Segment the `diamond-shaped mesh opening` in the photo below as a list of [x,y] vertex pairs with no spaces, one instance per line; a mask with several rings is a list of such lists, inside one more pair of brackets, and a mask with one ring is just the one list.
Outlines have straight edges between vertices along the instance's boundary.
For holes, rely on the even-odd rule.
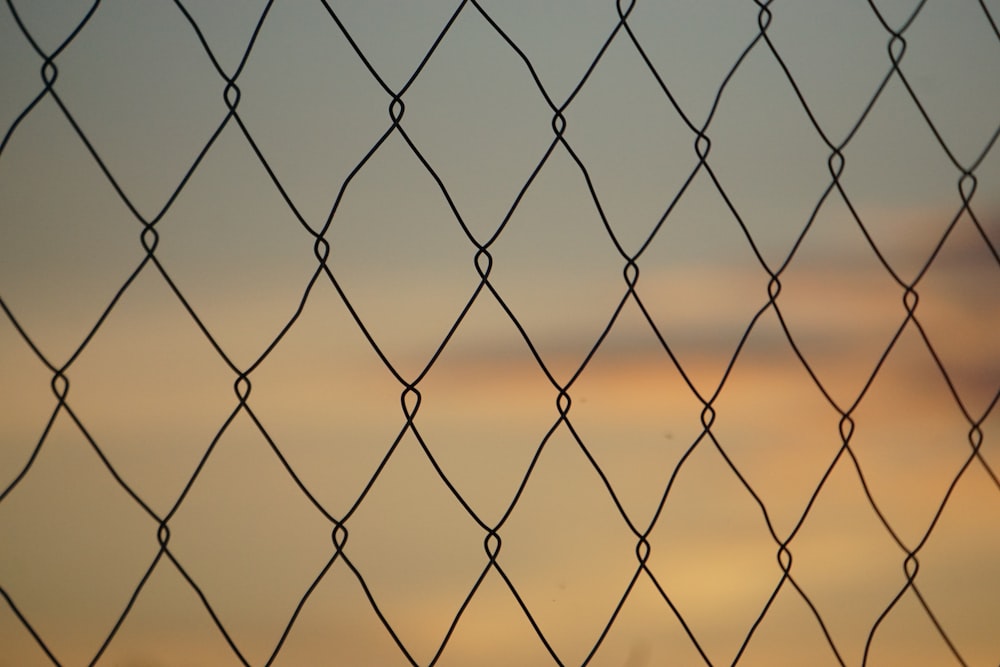
[[[960,164],[969,164],[981,154],[985,142],[1000,129],[1000,123],[995,113],[991,113],[976,103],[984,94],[994,96],[1000,93],[1000,83],[993,74],[995,65],[1000,61],[1000,41],[996,37],[996,7],[990,8],[989,3],[969,3],[953,7],[930,6],[917,17],[908,33],[908,46],[902,70],[930,120]],[[954,57],[943,58],[945,51]],[[942,20],[945,13],[949,15],[947,21]],[[991,10],[993,23],[988,18]]]
[[662,499],[664,485],[680,459],[701,436],[703,429],[698,416],[702,406],[666,352],[658,348],[658,341],[634,304],[626,304],[614,327],[573,385],[574,400],[570,414],[571,423],[606,477],[630,519],[641,531],[650,525]]
[[[982,416],[1000,388],[1000,371],[995,360],[1000,358],[1000,341],[995,334],[1000,323],[1000,293],[990,287],[1000,284],[1000,269],[973,218],[966,213],[957,219],[931,265],[919,283],[919,320],[930,344],[943,365],[958,396],[971,414]],[[999,220],[985,223],[990,229],[1000,227]]]
[[726,3],[704,1],[412,2],[144,2],[6,2],[0,13],[0,665],[653,665],[996,665],[1000,657],[997,554],[1000,531],[1000,232],[999,9],[994,2]]
[[[789,535],[805,510],[809,499],[841,444],[834,428],[807,430],[806,425],[837,424],[837,414],[813,384],[809,375],[782,339],[782,331],[769,311],[758,320],[714,405],[716,416],[712,431],[726,455],[758,496],[768,512],[775,532],[783,538]],[[786,478],[788,469],[798,473],[792,478]]]
[[[584,360],[605,327],[621,294],[620,259],[598,212],[589,196],[585,179],[578,166],[561,146],[557,146],[543,166],[497,241],[490,249],[495,259],[490,281],[532,340],[544,362],[553,366],[552,371],[561,381],[568,379]],[[555,194],[555,200],[542,193]]]
[[[902,279],[912,281],[945,229],[951,213],[962,203],[960,193],[956,185],[961,175],[950,162],[935,137],[926,130],[926,125],[918,110],[914,108],[905,86],[895,78],[890,79],[843,153],[843,172],[840,182],[858,220],[879,253]],[[904,165],[919,163],[923,167],[908,175]]]
[[781,273],[781,290],[776,302],[792,340],[825,391],[838,405],[847,406],[858,396],[872,370],[897,331],[906,311],[900,304],[902,291],[899,285],[885,269],[857,227],[846,204],[834,193],[824,202],[798,246],[794,257]]
[[[855,413],[858,430],[851,444],[868,482],[873,498],[905,544],[916,546],[951,484],[970,454],[967,433],[969,429],[966,419],[957,406],[948,404],[945,399],[952,399],[948,387],[912,327],[903,332]],[[900,388],[905,386],[917,387],[904,395]],[[879,426],[873,425],[877,414]]]
[[[326,534],[327,521],[286,471],[248,414],[237,414],[220,436],[172,520],[169,547],[177,560],[200,589],[243,656],[253,663],[263,662],[275,648],[289,617],[329,557],[330,543]],[[269,564],[284,561],[294,563],[293,567],[276,569]],[[239,460],[238,479],[229,479],[235,460]],[[239,521],[229,520],[234,514],[243,518]]]
[[[695,128],[701,128],[709,121],[719,89],[746,48],[758,36],[757,9],[751,2],[727,6],[717,3],[698,0],[679,0],[669,3],[633,3],[629,24],[630,31],[680,108]],[[705,35],[713,35],[712,39],[705,39]]]
[[648,71],[640,55],[625,34],[619,34],[609,47],[567,112],[566,139],[587,169],[602,209],[615,238],[627,254],[636,253],[649,236],[670,200],[680,191],[698,160],[691,149],[694,135],[662,90],[653,73]]
[[[606,489],[593,481],[598,479],[594,469],[565,427],[560,427],[548,439],[516,508],[500,531],[503,544],[498,561],[557,656],[571,664],[581,664],[607,623],[607,609],[614,609],[635,570],[634,537],[618,517],[618,512]],[[572,506],[564,501],[569,497],[576,499]]]
[[[241,92],[240,117],[284,192],[307,224],[314,230],[322,229],[341,186],[358,163],[390,124],[384,112],[391,99],[372,77],[338,27],[319,3],[300,10],[276,3],[271,5],[239,82]],[[217,12],[207,11],[220,25],[223,30],[226,25],[225,17]],[[309,104],[292,104],[294,99],[309,99]]]
[[[407,433],[400,441],[360,506],[347,522],[350,537],[345,548],[346,555],[354,561],[387,625],[392,628],[412,659],[427,664],[439,650],[441,642],[482,569],[484,560],[475,523],[440,478],[415,437]],[[452,554],[461,554],[463,558],[455,560]]]
[[742,62],[721,94],[721,104],[707,129],[707,135],[711,140],[708,162],[744,226],[751,242],[767,264],[776,268],[787,256],[830,179],[823,156],[827,150],[779,65],[760,42]]
[[672,358],[705,400],[718,388],[748,326],[767,301],[766,285],[760,283],[767,276],[747,243],[737,220],[726,205],[709,175],[703,170],[695,174],[680,197],[667,213],[662,227],[651,239],[641,258],[635,291],[646,315],[665,344]]
[[[314,272],[310,237],[300,226],[236,127],[226,127],[158,227],[161,262],[192,308],[218,343],[243,367],[254,361],[280,332],[297,305],[301,292]],[[236,304],[227,297],[235,291],[246,295]],[[212,191],[219,193],[219,198],[209,197]]]
[[[415,423],[441,469],[476,514],[487,523],[496,523],[506,513],[539,445],[559,415],[555,404],[557,393],[533,359],[512,325],[499,319],[505,317],[498,306],[486,299],[476,301],[463,320],[463,324],[420,384],[423,400]],[[494,339],[487,346],[481,337],[468,335],[476,330],[492,332]]]
[[343,515],[353,506],[399,433],[404,420],[399,411],[400,386],[357,329],[348,311],[332,287],[320,280],[311,291],[305,306],[293,326],[252,375],[253,391],[249,404],[296,474],[321,505],[337,515]]
[[[847,454],[839,458],[810,509],[807,519],[788,546],[792,556],[791,578],[798,587],[798,592],[786,584],[787,592],[809,602],[817,612],[839,657],[848,664],[859,664],[869,632],[881,613],[898,592],[905,579],[900,564],[904,555],[871,509],[863,487]],[[800,612],[806,615],[808,624],[820,628],[815,616],[803,606]]]
[[662,517],[650,533],[651,554],[648,561],[649,569],[678,613],[687,625],[712,664],[731,664],[782,574],[774,559],[775,546],[760,509],[745,485],[728,465],[710,440],[703,439],[685,461],[666,499]]
[[[168,512],[181,494],[208,445],[220,428],[219,417],[233,408],[232,375],[162,282],[148,270],[136,278],[74,365],[73,407],[125,482],[142,491],[143,500],[158,512]],[[126,423],[122,423],[121,415],[130,415]]]
[[[464,11],[459,16],[411,87],[406,91],[403,127],[446,186],[463,223],[478,242],[486,243],[497,231],[538,161],[552,141],[550,122],[552,113],[545,101],[537,95],[535,84],[517,54],[510,49],[501,36],[477,11]],[[488,79],[479,76],[485,68],[492,72]],[[481,159],[484,154],[491,155],[489,160]]]
[[[61,117],[58,108],[51,100],[42,99],[31,114],[25,117],[7,143],[0,164],[0,201],[5,209],[4,224],[0,226],[0,278],[4,282],[3,297],[14,318],[31,329],[33,342],[60,364],[73,354],[110,300],[142,260],[143,252],[134,242],[141,230],[101,173],[91,168],[92,162],[85,149]],[[52,179],[43,197],[36,191],[39,181]],[[77,278],[67,279],[62,272],[52,270],[52,266],[61,266]],[[93,222],[81,225],[80,219]]]
[[[6,549],[0,564],[6,597],[36,632],[51,638],[50,650],[69,665],[87,661],[101,646],[115,624],[117,616],[156,553],[156,542],[148,530],[156,524],[118,486],[105,484],[108,470],[71,417],[62,413],[48,431],[32,468],[32,475],[10,492],[0,510],[0,537]],[[92,633],[80,633],[77,626],[84,617]],[[56,495],[51,492],[53,486],[64,490]]]
[[[871,9],[866,3],[825,3],[817,7],[796,3],[783,7],[769,27],[768,36],[783,59],[819,128],[829,141],[838,144],[846,137],[870,99],[872,90],[878,86],[886,73],[884,29],[873,18]],[[825,29],[813,32],[801,30],[801,24],[808,21],[821,22]],[[844,49],[842,41],[844,34],[850,34],[851,49]]]
[[[220,91],[223,83],[183,14],[159,3],[140,0],[115,7],[100,5],[85,29],[67,45],[65,55],[58,60],[58,95],[116,182],[121,186],[134,206],[148,219],[156,215],[167,203],[188,167],[228,112]],[[108,114],[107,108],[116,108],[116,113]],[[130,26],[122,33],[122,25]]]
[[351,182],[332,219],[332,225],[326,236],[333,248],[327,265],[376,346],[387,356],[389,362],[411,378],[418,374],[441,343],[473,293],[477,280],[468,242],[447,201],[416,154],[401,136],[391,133],[371,159],[365,162]]

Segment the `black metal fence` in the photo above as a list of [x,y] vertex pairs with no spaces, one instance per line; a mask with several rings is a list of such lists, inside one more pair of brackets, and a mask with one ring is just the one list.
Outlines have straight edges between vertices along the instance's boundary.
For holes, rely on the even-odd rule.
[[189,1],[48,6],[6,2],[0,188],[4,387],[0,514],[0,589],[4,602],[0,664],[129,664],[128,660],[220,664],[211,644],[236,664],[663,664],[936,664],[998,664],[1000,485],[995,469],[1000,366],[1000,257],[997,252],[1000,31],[986,1],[955,3],[628,3],[266,3],[224,11]]

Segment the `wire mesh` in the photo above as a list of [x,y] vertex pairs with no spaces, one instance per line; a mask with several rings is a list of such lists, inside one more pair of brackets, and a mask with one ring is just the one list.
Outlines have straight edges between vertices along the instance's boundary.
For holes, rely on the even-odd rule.
[[[646,3],[618,2],[606,8],[599,39],[585,63],[576,63],[581,74],[564,91],[550,82],[511,28],[507,12],[515,10],[469,0],[450,8],[415,62],[407,62],[404,77],[390,75],[378,47],[358,39],[356,8],[322,0],[322,11],[313,15],[328,30],[325,39],[338,44],[337,55],[313,64],[314,71],[365,81],[372,99],[381,99],[389,115],[363,108],[363,120],[381,129],[342,176],[315,177],[322,181],[322,208],[305,202],[282,174],[289,170],[286,158],[274,158],[283,139],[255,130],[254,96],[244,82],[257,69],[282,64],[255,59],[273,24],[281,22],[282,5],[269,0],[238,39],[213,39],[217,25],[208,26],[193,3],[158,4],[180,19],[190,47],[186,56],[201,64],[198,77],[225,104],[160,207],[149,207],[150,196],[140,185],[130,189],[133,175],[118,169],[106,158],[106,138],[95,138],[79,118],[72,96],[63,96],[65,70],[72,72],[76,46],[124,8],[113,3],[94,2],[58,41],[25,19],[25,9],[7,1],[8,32],[29,46],[42,83],[23,99],[7,98],[17,104],[0,145],[0,166],[7,162],[3,226],[11,233],[8,253],[25,254],[17,244],[19,228],[37,222],[15,212],[12,170],[29,172],[37,167],[15,151],[35,118],[53,113],[68,133],[64,140],[81,142],[98,180],[111,187],[131,226],[115,232],[140,257],[98,312],[88,312],[93,322],[64,355],[40,333],[33,311],[25,316],[9,295],[23,286],[0,283],[0,306],[14,331],[5,346],[30,351],[33,378],[45,377],[51,392],[46,415],[30,434],[13,428],[19,415],[5,416],[5,446],[12,453],[3,471],[0,519],[30,526],[36,515],[19,498],[67,422],[90,462],[97,458],[104,480],[100,484],[114,489],[115,503],[138,509],[142,517],[128,519],[156,543],[139,576],[114,583],[116,615],[82,660],[60,646],[43,617],[70,613],[60,608],[59,594],[42,603],[33,599],[25,580],[9,563],[30,558],[15,537],[4,538],[1,558],[7,562],[0,580],[0,593],[13,618],[6,633],[26,640],[39,664],[105,664],[158,576],[174,574],[174,586],[195,594],[215,641],[222,639],[235,664],[280,664],[300,631],[318,592],[338,576],[340,595],[353,601],[350,614],[376,618],[380,639],[345,636],[343,617],[322,617],[319,631],[335,639],[323,659],[331,664],[350,664],[345,644],[391,642],[389,653],[402,664],[445,664],[458,659],[462,635],[484,633],[498,636],[488,652],[508,665],[501,651],[513,625],[527,628],[537,664],[643,664],[650,657],[642,642],[615,653],[614,637],[638,596],[650,597],[670,655],[686,655],[692,664],[781,664],[783,653],[754,655],[763,640],[768,619],[790,598],[815,639],[810,648],[829,664],[884,664],[877,648],[908,604],[917,606],[922,624],[902,630],[904,637],[933,636],[950,665],[997,664],[1000,647],[991,628],[1000,616],[972,619],[961,611],[943,610],[922,583],[930,577],[924,554],[934,545],[940,523],[957,501],[952,499],[977,475],[986,491],[981,516],[966,517],[980,534],[997,533],[998,480],[986,444],[992,440],[988,422],[1000,397],[1000,368],[990,326],[996,324],[1000,256],[996,246],[996,212],[988,195],[1000,186],[987,168],[1000,130],[995,107],[985,109],[990,133],[977,138],[973,151],[941,129],[940,117],[923,100],[920,69],[907,67],[912,34],[934,7],[924,0],[894,16],[879,2],[858,3],[867,27],[880,34],[884,53],[866,100],[840,133],[816,104],[803,81],[794,76],[795,64],[778,41],[771,24],[794,9],[777,2],[744,2],[741,13],[751,37],[740,44],[717,78],[703,77],[696,86],[705,95],[705,113],[679,92],[684,85],[664,73],[652,49],[663,46],[651,37],[664,28],[643,15]],[[295,571],[296,590],[289,612],[266,650],[247,649],[248,641],[233,631],[233,605],[213,592],[214,583],[195,567],[199,494],[212,493],[206,480],[228,441],[241,427],[266,443],[269,458],[293,487],[297,503],[306,503],[325,547],[321,562],[272,563],[275,568]],[[80,368],[125,309],[130,296],[151,281],[167,289],[176,308],[172,317],[192,323],[212,352],[196,363],[205,373],[181,379],[179,387],[149,388],[156,410],[169,416],[140,426],[133,447],[137,458],[148,456],[153,431],[159,438],[190,439],[181,422],[196,418],[201,397],[192,404],[182,401],[187,392],[202,397],[202,386],[232,386],[226,409],[213,415],[218,427],[195,447],[190,468],[168,503],[150,500],[153,491],[131,477],[78,405],[106,401],[112,392],[78,390],[71,380],[85,374]],[[191,205],[186,199],[216,155],[236,144],[249,149],[266,178],[256,182],[280,198],[263,216],[283,215],[281,235],[304,240],[291,253],[300,268],[294,300],[281,296],[269,301],[241,274],[224,277],[238,287],[216,304],[235,312],[256,299],[282,306],[280,327],[248,326],[267,339],[255,345],[227,343],[221,315],[199,304],[203,287],[168,245],[180,234]],[[513,147],[528,166],[512,196],[485,222],[470,211],[467,194],[450,184],[459,178],[452,163],[432,157],[434,139],[422,139],[421,113],[445,115],[437,120],[448,131],[447,109],[421,109],[439,90],[430,84],[436,55],[457,39],[472,21],[492,37],[465,48],[489,48],[512,63],[525,94],[533,95],[532,130],[545,141]],[[254,397],[266,390],[271,367],[283,364],[292,341],[315,310],[345,308],[350,326],[339,332],[354,337],[353,356],[377,356],[364,372],[380,377],[385,413],[370,418],[381,422],[383,442],[365,442],[368,467],[319,470],[295,453],[297,436],[268,425],[267,409],[259,412]],[[726,143],[717,138],[718,116],[742,111],[727,104],[752,60],[764,62],[779,76],[797,117],[810,134],[812,166],[826,170],[816,191],[799,192],[813,204],[803,216],[779,221],[790,243],[776,251],[740,199],[740,177],[727,176],[712,160]],[[616,168],[592,163],[581,148],[587,138],[573,134],[574,118],[605,62],[622,54],[651,81],[660,105],[657,118],[668,116],[686,138],[688,149],[661,157],[679,173],[676,185],[658,182],[657,216],[637,234],[611,213],[613,197],[601,190],[600,170]],[[896,239],[884,240],[853,192],[881,185],[849,183],[853,152],[894,87],[909,109],[919,115],[923,139],[945,160],[953,194],[945,217],[937,216],[931,224],[902,230],[903,237],[933,234],[915,260],[894,255]],[[913,502],[930,510],[919,514],[916,528],[886,508],[871,472],[882,464],[872,455],[859,452],[864,443],[896,438],[866,425],[869,408],[878,413],[878,386],[905,348],[922,354],[929,372],[912,381],[940,386],[932,408],[950,413],[949,432],[932,434],[933,444],[954,454],[937,472],[946,484],[928,485]],[[572,622],[573,608],[554,614],[520,563],[541,557],[534,545],[557,532],[562,519],[571,523],[574,503],[587,503],[548,488],[551,479],[542,472],[550,451],[567,448],[583,457],[577,459],[593,495],[604,508],[605,525],[596,518],[582,520],[591,541],[617,541],[629,568],[611,587],[616,593],[600,596],[600,623],[584,631]],[[716,227],[706,221],[692,233],[708,243],[721,231],[751,265],[757,282],[734,283],[723,274],[721,293],[736,293],[745,287],[756,296],[714,372],[705,372],[683,350],[689,343],[662,314],[659,289],[710,289],[712,269],[700,270],[678,259],[661,260],[684,240],[669,236],[681,227],[686,204],[700,187],[714,198],[717,214],[703,215],[725,223]],[[861,489],[865,516],[850,522],[876,522],[875,532],[889,547],[897,578],[869,584],[883,593],[872,618],[849,608],[848,614],[860,625],[850,640],[803,563],[808,561],[813,538],[805,535],[828,494],[841,478]],[[656,361],[639,362],[652,368],[651,375],[676,384],[670,399],[656,389],[630,388],[649,400],[653,412],[665,415],[659,428],[669,430],[676,412],[697,423],[690,437],[666,433],[675,456],[669,464],[636,464],[653,468],[657,482],[653,498],[642,510],[633,502],[631,484],[613,471],[626,454],[628,436],[612,427],[594,426],[587,411],[592,377],[601,377],[607,363],[632,385],[639,373],[628,355],[605,353],[615,347],[614,338],[631,325]],[[571,284],[575,279],[560,276],[560,252],[573,253],[583,223],[571,213],[557,217],[556,231],[524,228],[524,211],[544,180],[547,168],[561,160],[581,186],[573,203],[598,222],[605,261],[617,274],[604,292],[584,298],[586,312],[600,321],[579,355],[553,343],[539,322],[560,316],[560,293],[546,290],[546,283]],[[409,290],[429,277],[408,270],[407,253],[435,252],[421,243],[434,235],[416,214],[384,228],[404,230],[403,239],[378,231],[383,221],[360,215],[359,223],[351,188],[386,159],[394,167],[405,158],[422,179],[424,195],[436,201],[438,221],[445,220],[452,247],[467,269],[464,278],[449,279],[457,296],[439,310],[432,290]],[[767,543],[771,570],[757,571],[738,557],[706,580],[680,581],[670,558],[684,545],[670,538],[677,520],[710,522],[705,508],[692,508],[679,488],[700,483],[724,498],[734,486],[739,508],[719,503],[720,521],[733,521],[734,532],[753,524],[756,537]],[[855,325],[862,315],[841,315],[835,302],[824,300],[824,282],[859,278],[847,300],[862,300],[864,292],[883,290],[898,300],[889,307],[889,328],[883,327],[876,354],[859,362],[840,360],[850,370],[843,382],[820,351],[796,307],[794,290],[803,289],[805,302],[825,314],[827,345],[839,351],[837,338],[850,336],[834,325]],[[380,491],[411,470],[430,496],[444,490],[445,501],[459,508],[439,532],[434,552],[423,558],[418,544],[406,553],[372,557],[371,547],[358,542],[376,523],[375,532],[399,530],[402,547],[422,532],[363,516],[381,503]],[[430,640],[414,641],[412,628],[400,628],[400,614],[377,559],[388,559],[405,579],[422,577],[415,563],[439,561],[461,591]],[[934,274],[947,268],[950,276],[973,275],[976,286],[969,298],[975,392],[956,379],[968,370],[950,364],[941,347],[951,347],[950,329],[939,329],[924,314],[927,301],[955,299],[934,287]],[[481,482],[469,484],[460,467],[445,461],[454,455],[436,432],[469,421],[469,399],[482,394],[487,421],[473,425],[474,438],[495,445],[491,460],[516,469],[514,485],[487,485],[491,509],[483,509]],[[504,390],[506,361],[477,368],[475,358],[460,357],[466,330],[481,331],[476,322],[482,308],[494,313],[497,326],[516,333],[517,347],[532,367],[534,387]],[[798,271],[809,263],[807,246],[822,243],[823,218],[834,208],[843,213],[840,224],[851,229],[876,269],[862,273],[852,264],[834,262],[817,282],[808,284]],[[793,413],[795,405],[774,405],[777,399],[765,380],[743,390],[742,367],[756,362],[761,338],[803,381],[795,391],[826,420],[802,425]],[[788,450],[768,446],[752,450],[749,459],[743,439],[725,420],[742,411],[787,420],[794,448],[807,449],[822,462],[809,473],[787,458]],[[740,619],[734,641],[720,644],[693,600],[713,598],[713,590],[732,585],[733,579],[763,591],[751,604],[754,613]],[[503,434],[504,403],[516,399],[503,392],[526,393],[540,402],[540,433],[529,433],[517,442]],[[448,311],[447,325],[430,334],[430,349],[400,354],[384,324],[423,339],[431,317],[426,313]],[[369,390],[349,365],[320,372],[339,397]],[[553,547],[563,561],[585,570],[596,581],[604,562],[586,549],[571,544]],[[1000,45],[1000,32],[986,2],[968,3],[961,8],[988,36],[987,50]],[[163,364],[184,366],[166,339],[137,342],[136,358],[159,356]],[[766,485],[792,476],[805,492],[801,503],[774,501]],[[519,532],[521,517],[551,502],[551,523],[534,537]],[[87,237],[92,223],[81,213],[62,213],[55,234]],[[281,542],[266,518],[236,507],[230,522],[255,524],[259,519],[261,543]],[[65,186],[44,175],[28,175],[38,188],[20,196],[44,201]],[[995,589],[1000,572],[994,567],[973,575],[970,595]],[[348,118],[350,102],[333,95],[330,124],[349,128],[356,119]],[[952,240],[964,234],[976,258],[946,264]],[[454,371],[449,354],[471,369],[451,392],[434,383]],[[115,107],[151,91],[124,91],[109,98],[101,113],[114,115]],[[374,315],[371,293],[389,293],[397,310]],[[69,545],[65,553],[51,554],[61,568],[72,568],[84,549]],[[513,285],[512,274],[524,271],[538,290],[533,299]],[[405,200],[409,193],[397,182],[382,183],[382,198]],[[518,265],[517,251],[538,244],[539,263]],[[932,567],[958,572],[967,566],[959,552]],[[825,556],[833,562],[848,557],[850,545],[826,544]],[[725,527],[717,538],[723,546],[694,552],[696,561],[726,552]],[[240,477],[239,462],[247,450],[228,454],[226,476]],[[221,218],[230,202],[220,193],[212,203],[208,219]],[[759,170],[783,179],[768,155],[754,155]],[[507,604],[507,616],[497,609],[485,612],[487,631],[477,626],[480,605]],[[303,368],[325,364],[322,348],[304,352]],[[296,107],[310,104],[310,99],[283,99],[282,105],[294,123]],[[515,115],[520,107],[504,100],[489,100],[501,115]],[[123,40],[136,40],[127,18],[113,25]],[[499,73],[471,71],[470,78],[491,89],[490,80]],[[372,275],[357,267],[372,264],[387,275],[383,283],[368,279]],[[904,420],[923,425],[919,413],[931,403],[912,406]],[[854,577],[866,581],[865,571],[881,573],[873,555]],[[201,102],[180,98],[180,91],[167,90],[179,110]],[[889,466],[908,468],[921,452],[890,460]],[[725,482],[696,481],[706,465]],[[796,629],[778,639],[789,646],[803,642]],[[239,232],[221,231],[225,243],[240,246]],[[657,128],[640,129],[641,141],[656,141]],[[58,270],[59,257],[31,260]],[[318,77],[308,77],[312,89],[334,85]],[[394,244],[404,246],[386,261],[380,252]],[[392,261],[400,260],[404,277],[392,277]],[[242,568],[232,557],[218,572]],[[48,577],[51,565],[37,564],[38,577]],[[963,626],[987,628],[970,639]],[[100,519],[87,540],[99,543]],[[489,163],[495,156],[478,154],[474,164]],[[326,438],[349,438],[331,426]],[[210,271],[202,277],[209,284],[223,277]],[[433,473],[419,476],[415,470],[429,465]],[[608,408],[627,415],[634,406]],[[321,409],[336,412],[336,398]],[[217,233],[196,228],[194,249],[199,235]],[[246,274],[269,267],[241,267]],[[564,616],[568,631],[552,620]],[[182,140],[155,136],[161,144]],[[700,302],[703,296],[688,296],[681,301]],[[717,12],[736,14],[735,4]],[[10,396],[22,391],[20,386],[9,387]],[[416,21],[401,14],[394,22]],[[468,548],[469,534],[480,544]],[[598,265],[594,274],[611,275]],[[669,17],[672,3],[661,3]]]

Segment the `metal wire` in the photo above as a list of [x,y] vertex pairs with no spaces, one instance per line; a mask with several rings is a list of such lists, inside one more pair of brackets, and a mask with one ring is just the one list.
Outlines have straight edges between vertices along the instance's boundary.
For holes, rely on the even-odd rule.
[[[444,486],[481,530],[486,562],[451,621],[428,665],[437,664],[486,578],[495,572],[507,588],[554,665],[567,665],[501,560],[504,528],[533,477],[540,457],[557,430],[570,432],[635,541],[635,570],[581,664],[593,662],[637,584],[650,582],[706,665],[713,665],[700,636],[649,561],[653,547],[650,538],[691,455],[699,449],[716,449],[757,506],[776,547],[781,577],[745,635],[731,664],[738,665],[781,590],[791,589],[808,606],[837,664],[849,663],[805,585],[797,581],[792,565],[793,544],[835,467],[846,461],[852,466],[876,517],[898,548],[905,581],[869,629],[861,664],[868,664],[873,641],[903,596],[912,592],[958,664],[968,665],[962,649],[919,589],[919,558],[960,480],[972,466],[985,472],[1000,492],[1000,480],[983,453],[984,425],[1000,398],[1000,385],[982,413],[976,414],[963,399],[917,312],[921,283],[960,219],[969,219],[999,267],[1000,257],[972,203],[980,181],[976,172],[996,145],[1000,123],[972,162],[959,161],[930,116],[903,68],[908,29],[927,4],[920,1],[901,27],[893,28],[874,1],[868,3],[872,20],[881,25],[887,39],[885,72],[862,112],[839,144],[827,136],[768,31],[778,3],[757,0],[757,31],[717,86],[708,116],[700,123],[688,115],[651,59],[630,23],[637,2],[616,1],[617,18],[587,69],[563,102],[554,101],[526,53],[477,0],[462,0],[403,85],[395,89],[383,77],[351,33],[335,2],[320,0],[328,16],[388,98],[389,125],[342,182],[323,224],[314,227],[297,207],[241,116],[240,78],[275,2],[266,3],[235,69],[224,68],[197,21],[181,0],[173,3],[190,27],[218,75],[227,111],[160,210],[150,218],[141,213],[59,93],[58,74],[64,52],[104,7],[96,0],[69,36],[51,52],[43,49],[11,0],[6,7],[41,63],[42,89],[9,125],[0,144],[0,162],[12,138],[44,99],[54,102],[109,184],[142,228],[140,238],[144,256],[64,363],[54,362],[0,294],[0,308],[36,358],[49,370],[55,405],[29,457],[0,494],[2,505],[30,474],[59,414],[69,417],[100,459],[108,475],[155,524],[159,548],[89,664],[97,664],[112,644],[156,569],[175,568],[198,598],[240,663],[251,664],[200,584],[171,549],[172,522],[224,434],[238,416],[248,416],[301,493],[328,522],[331,544],[327,562],[299,599],[265,665],[275,662],[315,590],[334,567],[349,569],[387,633],[409,664],[421,664],[388,619],[348,546],[351,521],[405,437],[414,438]],[[74,364],[142,273],[160,277],[231,372],[236,403],[201,456],[175,503],[162,515],[119,472],[72,406],[70,387]],[[240,366],[226,350],[180,288],[159,255],[160,224],[226,128],[236,126],[297,222],[313,239],[314,267],[291,317],[251,363]],[[433,180],[467,241],[478,282],[464,307],[419,372],[409,377],[381,347],[343,285],[328,236],[337,221],[344,195],[356,177],[392,136],[401,139]],[[340,515],[325,506],[300,476],[255,412],[250,397],[255,372],[297,323],[317,285],[332,285],[371,348],[398,384],[403,425],[354,502]],[[405,128],[406,96],[441,43],[464,13],[479,15],[518,58],[551,113],[551,141],[491,236],[482,241],[471,231],[443,180]],[[474,303],[493,302],[506,314],[550,385],[557,413],[499,520],[489,521],[478,513],[445,472],[418,427],[423,382],[464,322]],[[559,151],[570,158],[587,184],[590,199],[620,260],[624,282],[620,299],[590,350],[567,379],[561,381],[503,293],[493,281],[494,247],[544,166]],[[628,514],[614,485],[573,423],[574,385],[604,344],[626,306],[637,308],[666,356],[700,404],[700,431],[668,476],[650,522],[643,526]],[[641,281],[644,253],[671,223],[675,209],[696,177],[707,177],[740,226],[743,237],[766,275],[766,301],[747,323],[716,387],[707,390],[693,381],[659,322],[644,302]],[[632,47],[690,133],[695,161],[692,169],[644,241],[632,253],[626,249],[606,216],[587,166],[565,134],[568,111],[613,43]],[[731,80],[751,53],[766,53],[780,67],[819,140],[826,146],[829,179],[790,251],[780,263],[768,262],[711,162],[713,120]],[[770,313],[777,319],[788,346],[840,421],[836,427],[840,445],[790,532],[783,535],[773,525],[771,511],[714,431],[719,397],[758,322]],[[905,330],[917,332],[967,423],[967,455],[919,540],[905,541],[877,503],[852,444],[857,428],[855,414]],[[795,327],[785,320],[781,296],[785,275],[825,202],[842,201],[902,299],[902,318],[857,395],[848,401],[835,399],[798,343]],[[881,251],[843,181],[847,149],[891,82],[902,84],[930,134],[953,166],[961,205],[914,277],[907,281]],[[0,582],[0,596],[53,664],[64,664],[8,591],[9,582]],[[1000,41],[996,20],[980,0],[981,17]]]

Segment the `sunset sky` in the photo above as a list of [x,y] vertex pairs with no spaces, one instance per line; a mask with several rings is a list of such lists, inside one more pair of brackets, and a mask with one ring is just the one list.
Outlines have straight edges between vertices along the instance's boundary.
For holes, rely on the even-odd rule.
[[[601,665],[862,665],[996,665],[1000,657],[1000,408],[1000,148],[1000,3],[971,1],[781,2],[667,0],[638,2],[588,75],[620,17],[609,0],[229,3],[104,0],[67,45],[89,2],[11,2],[0,13],[0,558],[0,667],[53,664],[14,612],[15,607],[63,666],[92,662],[158,554],[157,523],[111,474],[170,526],[169,552],[198,586],[239,652],[233,650],[180,570],[163,554],[98,664],[111,666],[226,665],[270,664],[411,665],[379,620],[357,575],[416,665],[556,665],[501,575],[503,571],[561,663]],[[323,576],[280,643],[299,602],[334,554],[331,517],[347,525],[345,553]],[[450,627],[489,561],[483,542],[496,526],[503,546],[438,656]],[[328,221],[329,273],[319,274],[314,241]],[[157,265],[145,258],[142,221],[155,222]],[[906,587],[906,550],[918,549],[917,593]],[[492,292],[481,285],[476,245],[487,246]],[[648,531],[648,573],[637,574],[637,534]],[[778,543],[789,538],[792,580],[782,582]],[[45,92],[45,58],[56,50],[54,94]],[[70,383],[63,407],[54,393],[56,368]],[[704,166],[695,151],[701,129],[712,144]],[[913,322],[906,315],[905,285],[919,295]],[[779,273],[777,308],[768,306],[770,273]],[[245,408],[238,399],[240,372],[250,380]]]

